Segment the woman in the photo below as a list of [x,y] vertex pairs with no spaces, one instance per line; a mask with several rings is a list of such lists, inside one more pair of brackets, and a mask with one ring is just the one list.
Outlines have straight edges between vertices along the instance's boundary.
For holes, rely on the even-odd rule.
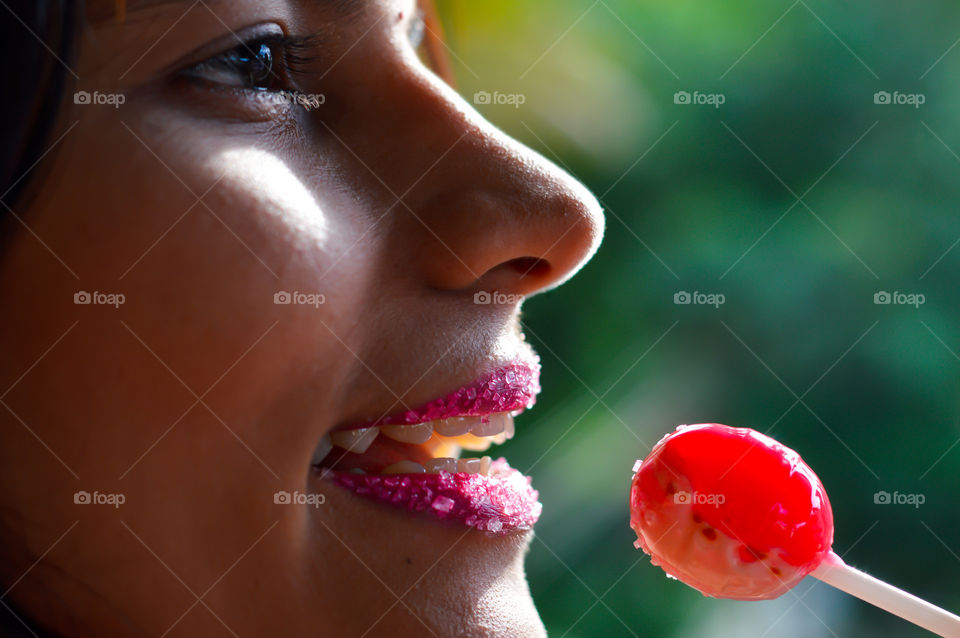
[[[517,327],[520,301],[569,278],[596,250],[604,227],[597,202],[578,182],[486,122],[418,56],[419,34],[436,35],[412,0],[92,0],[86,3],[28,1],[9,3],[4,29],[17,99],[4,115],[4,211],[7,221],[0,281],[2,292],[2,518],[3,598],[12,633],[65,636],[536,636],[545,633],[529,594],[522,563],[540,507],[525,478],[482,450],[512,435],[513,416],[532,404],[538,389],[538,361]],[[464,446],[477,460],[456,459]]]

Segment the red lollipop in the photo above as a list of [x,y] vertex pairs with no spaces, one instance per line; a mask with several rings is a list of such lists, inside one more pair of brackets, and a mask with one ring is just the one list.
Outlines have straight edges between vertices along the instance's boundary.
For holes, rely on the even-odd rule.
[[780,596],[809,574],[943,636],[960,636],[960,618],[844,564],[832,551],[833,517],[827,494],[818,477],[796,452],[769,437],[748,428],[735,428],[718,424],[683,425],[659,440],[646,459],[635,464],[630,496],[631,526],[638,536],[635,545],[651,556],[651,562],[662,567],[664,571],[708,596],[746,600],[770,599]]

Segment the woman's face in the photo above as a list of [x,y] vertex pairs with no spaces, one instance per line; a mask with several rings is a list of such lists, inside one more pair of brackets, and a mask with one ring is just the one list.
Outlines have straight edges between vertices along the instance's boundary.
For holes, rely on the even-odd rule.
[[[415,468],[406,493],[378,472],[403,458],[438,471],[470,439],[439,437],[435,428],[509,428],[507,414],[530,404],[537,389],[535,356],[517,327],[520,300],[567,278],[595,252],[603,230],[598,204],[578,182],[490,125],[421,62],[409,35],[417,30],[414,0],[171,0],[129,1],[124,22],[113,19],[113,2],[93,3],[76,64],[77,87],[92,98],[70,100],[52,162],[7,246],[0,266],[2,381],[2,531],[9,598],[30,616],[70,636],[535,636],[544,632],[529,595],[522,563],[538,508],[515,475],[478,476],[444,488]],[[427,429],[356,430],[358,424],[431,421]],[[500,393],[484,401],[485,387]]]

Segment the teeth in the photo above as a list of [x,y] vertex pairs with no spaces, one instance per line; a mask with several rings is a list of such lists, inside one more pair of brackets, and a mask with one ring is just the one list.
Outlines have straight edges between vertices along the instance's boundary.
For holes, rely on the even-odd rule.
[[311,464],[318,465],[337,447],[355,454],[365,454],[381,432],[389,439],[407,444],[422,445],[426,452],[433,457],[423,465],[407,460],[401,461],[383,469],[382,474],[458,472],[488,475],[492,462],[489,456],[467,459],[458,459],[462,449],[478,452],[486,451],[494,443],[499,444],[513,438],[515,430],[513,415],[504,412],[490,415],[486,417],[472,416],[451,418],[410,425],[387,425],[332,432],[320,440],[314,452]]
[[473,474],[479,473],[481,466],[481,459],[477,458],[468,458],[466,459],[459,459],[457,462],[457,471]]
[[400,474],[423,473],[427,471],[424,466],[412,461],[404,460],[393,464],[382,470],[381,474]]
[[324,435],[315,450],[312,460],[312,465],[319,465],[330,452],[332,450],[333,446],[330,435]]
[[430,473],[438,473],[440,472],[457,473],[457,459],[448,457],[441,457],[428,460],[425,465],[426,471]]
[[398,474],[429,473],[436,474],[441,472],[477,474],[485,476],[489,475],[492,459],[488,455],[481,458],[456,459],[448,457],[441,457],[428,460],[423,466],[413,461],[405,460],[393,464],[382,470],[380,474]]
[[471,432],[474,436],[481,437],[493,436],[502,433],[506,428],[506,424],[507,420],[512,421],[512,417],[505,413],[490,414],[486,423],[482,419],[472,427]]
[[458,436],[469,433],[479,417],[454,417],[454,418],[439,420],[434,422],[433,428],[439,435],[451,437]]
[[507,421],[504,430],[500,433],[491,437],[492,443],[499,445],[503,444],[505,441],[513,439],[515,434],[515,428],[512,415]]
[[379,427],[372,427],[363,429],[343,430],[331,433],[331,442],[336,446],[357,454],[364,454],[379,434]]
[[383,435],[396,441],[413,444],[420,444],[424,443],[431,438],[433,431],[430,423],[424,423],[413,425],[401,425],[381,426],[380,430]]

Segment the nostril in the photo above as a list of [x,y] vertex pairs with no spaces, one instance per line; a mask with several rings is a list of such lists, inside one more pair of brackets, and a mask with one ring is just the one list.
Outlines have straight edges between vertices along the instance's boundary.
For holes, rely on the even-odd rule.
[[542,288],[545,282],[553,276],[554,268],[550,262],[544,259],[529,256],[507,260],[500,263],[486,272],[473,285],[480,290],[497,291],[507,294],[524,295],[529,295]]
[[503,266],[512,270],[521,277],[542,277],[547,275],[551,268],[549,264],[546,260],[534,257],[524,257],[520,258],[516,258],[504,263]]

